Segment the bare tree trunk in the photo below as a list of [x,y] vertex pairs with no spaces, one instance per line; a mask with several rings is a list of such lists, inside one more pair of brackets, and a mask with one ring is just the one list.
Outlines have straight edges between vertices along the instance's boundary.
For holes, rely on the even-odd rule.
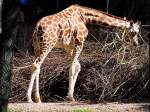
[[0,68],[0,112],[6,112],[7,110],[8,99],[9,97],[10,91],[11,67],[11,59],[13,55],[13,44],[15,39],[17,28],[17,20],[18,14],[17,7],[18,5],[17,0],[4,0],[2,6],[2,33],[0,35]]

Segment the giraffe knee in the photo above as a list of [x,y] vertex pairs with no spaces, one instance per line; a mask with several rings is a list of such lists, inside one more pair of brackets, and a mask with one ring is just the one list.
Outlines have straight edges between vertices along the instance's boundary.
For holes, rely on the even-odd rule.
[[75,65],[76,69],[76,72],[80,72],[81,70],[81,66],[79,62],[76,62],[76,67]]
[[34,64],[32,64],[31,68],[32,72],[36,70],[37,68],[38,67]]
[[40,70],[40,65],[36,64],[32,64],[31,68],[31,72],[34,73],[35,72],[39,72]]

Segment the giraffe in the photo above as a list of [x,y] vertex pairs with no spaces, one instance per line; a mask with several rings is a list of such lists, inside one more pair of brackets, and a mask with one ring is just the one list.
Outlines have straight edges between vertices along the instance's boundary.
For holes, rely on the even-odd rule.
[[81,70],[81,66],[78,60],[78,58],[83,48],[83,45],[88,34],[88,30],[86,26],[86,24],[105,24],[109,26],[121,28],[125,28],[129,29],[130,32],[134,32],[136,36],[137,35],[139,31],[139,27],[140,27],[139,23],[133,23],[127,20],[125,20],[119,17],[114,16],[98,10],[82,6],[76,5],[76,4],[70,6],[62,11],[55,14],[44,17],[40,19],[35,28],[33,35],[33,45],[35,52],[36,59],[32,65],[31,70],[32,74],[27,93],[27,101],[29,102],[33,102],[31,98],[31,95],[34,82],[34,80],[36,84],[35,93],[35,102],[40,103],[41,101],[39,91],[39,77],[41,64],[42,64],[49,53],[53,48],[64,48],[68,55],[71,61],[70,65],[69,74],[69,85],[68,89],[67,98],[70,102],[75,101],[73,94],[74,94],[74,89],[77,78],[78,75]]

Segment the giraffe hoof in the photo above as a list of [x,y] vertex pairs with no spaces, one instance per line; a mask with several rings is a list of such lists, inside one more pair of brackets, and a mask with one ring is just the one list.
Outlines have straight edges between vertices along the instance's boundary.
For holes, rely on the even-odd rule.
[[35,96],[35,102],[37,103],[41,103],[41,100],[39,96]]
[[31,100],[26,101],[29,103],[33,103],[33,101]]
[[42,103],[41,100],[37,102],[35,102],[39,104]]
[[68,102],[75,102],[75,101],[74,97],[71,97],[67,96],[66,99]]

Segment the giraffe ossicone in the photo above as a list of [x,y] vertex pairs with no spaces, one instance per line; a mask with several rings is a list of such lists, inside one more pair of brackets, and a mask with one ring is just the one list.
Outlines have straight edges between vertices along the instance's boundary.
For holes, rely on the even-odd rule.
[[42,64],[49,53],[53,48],[63,48],[68,52],[69,56],[72,61],[69,72],[69,84],[67,96],[67,99],[71,101],[75,101],[73,94],[74,94],[74,89],[75,85],[78,75],[81,70],[81,66],[78,60],[78,58],[83,48],[83,45],[86,38],[88,34],[88,30],[86,26],[86,24],[106,24],[110,26],[123,28],[124,27],[131,29],[132,32],[138,33],[139,31],[139,24],[136,23],[131,26],[130,22],[129,21],[119,17],[114,16],[98,10],[81,6],[77,5],[71,5],[71,6],[60,12],[56,14],[44,17],[38,22],[34,31],[33,36],[33,44],[35,52],[36,58],[35,62],[32,65],[32,71],[31,78],[28,89],[27,94],[27,98],[28,102],[32,102],[31,95],[33,87],[34,82],[35,80],[36,86],[35,96],[36,102],[41,102],[39,90],[39,77],[41,64]]

